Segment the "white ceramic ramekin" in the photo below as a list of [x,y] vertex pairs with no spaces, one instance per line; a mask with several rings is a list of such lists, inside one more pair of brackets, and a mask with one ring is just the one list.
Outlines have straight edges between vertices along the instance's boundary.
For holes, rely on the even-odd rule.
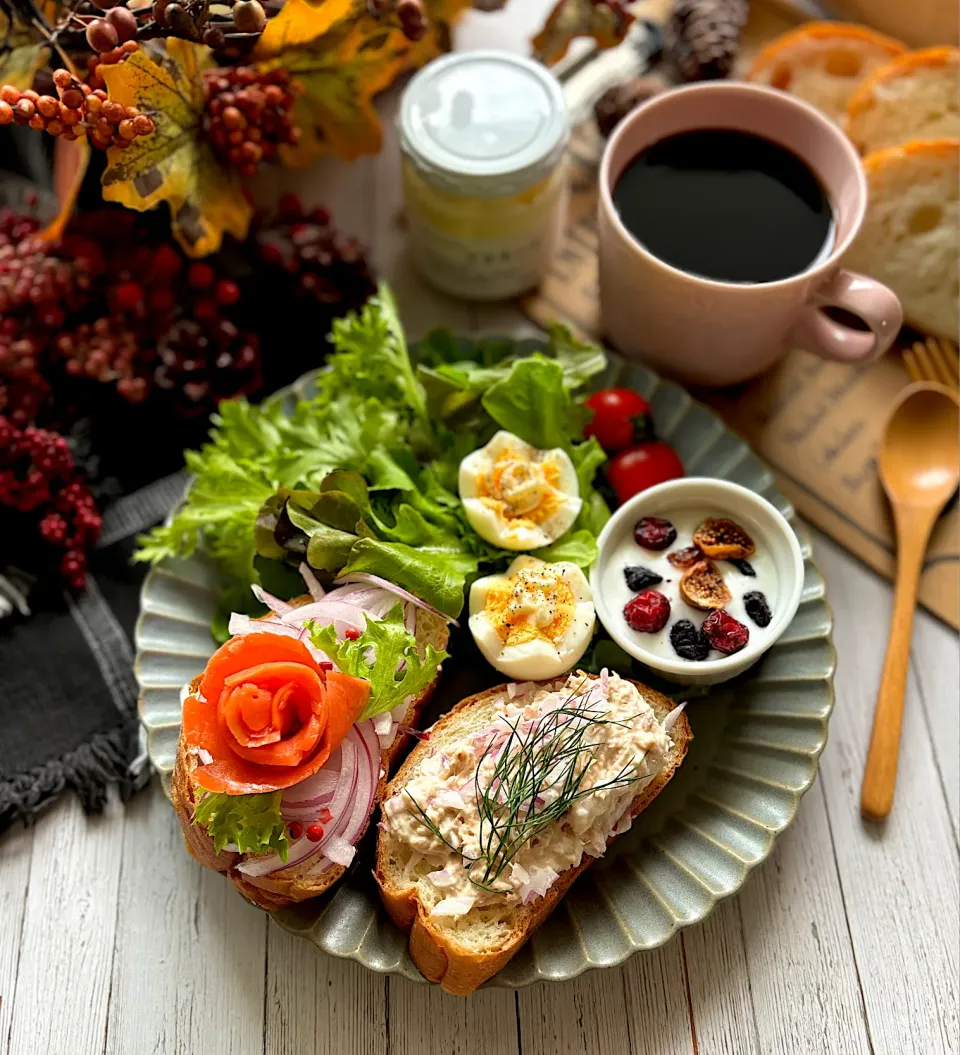
[[[804,575],[803,559],[796,534],[778,510],[760,495],[732,482],[706,477],[691,477],[666,482],[644,491],[630,499],[615,512],[598,538],[599,554],[591,572],[591,587],[598,618],[616,643],[636,659],[669,680],[690,685],[709,685],[725,681],[742,673],[760,658],[776,641],[793,620],[799,605]],[[692,512],[699,517],[727,517],[741,525],[753,537],[758,549],[763,548],[772,555],[778,577],[778,590],[771,625],[762,636],[755,635],[741,651],[729,656],[697,662],[674,656],[659,655],[643,647],[642,635],[629,630],[620,609],[606,605],[604,590],[608,564],[625,534],[632,535],[635,523],[642,517],[654,516],[672,519],[682,512]]]

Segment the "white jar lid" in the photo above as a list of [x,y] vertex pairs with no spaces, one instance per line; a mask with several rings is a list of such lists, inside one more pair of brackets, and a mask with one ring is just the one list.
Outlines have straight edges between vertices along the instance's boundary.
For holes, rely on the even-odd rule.
[[401,147],[428,180],[448,190],[479,196],[499,196],[520,191],[547,175],[561,157],[568,138],[568,115],[560,84],[546,68],[527,58],[495,51],[452,53],[430,63],[415,75],[404,92],[399,117]]

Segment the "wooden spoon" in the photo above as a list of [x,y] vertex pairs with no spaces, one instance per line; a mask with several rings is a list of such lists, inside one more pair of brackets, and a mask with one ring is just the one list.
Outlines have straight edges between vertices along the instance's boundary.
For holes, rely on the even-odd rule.
[[880,477],[894,513],[898,561],[893,609],[887,652],[877,699],[872,735],[862,784],[861,813],[870,820],[884,820],[889,814],[893,802],[912,627],[920,576],[930,533],[943,507],[956,490],[960,476],[960,408],[956,391],[933,382],[918,382],[904,389],[886,424],[878,455]]

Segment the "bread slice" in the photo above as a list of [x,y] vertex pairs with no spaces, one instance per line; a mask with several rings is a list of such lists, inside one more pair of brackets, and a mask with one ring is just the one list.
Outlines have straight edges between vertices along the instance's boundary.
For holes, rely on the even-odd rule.
[[940,139],[960,136],[960,113],[957,108],[960,88],[960,48],[938,47],[907,53],[880,67],[860,85],[848,104],[844,127],[848,135],[862,153],[898,146],[915,139]]
[[907,50],[905,44],[855,24],[813,21],[807,23],[773,40],[757,54],[746,74],[746,79],[786,91],[812,104],[838,123],[844,119],[849,101],[863,79]]
[[869,154],[863,161],[869,188],[869,204],[862,229],[843,262],[849,268],[866,273],[889,286],[901,300],[906,321],[923,332],[958,340],[958,264],[960,260],[958,225],[958,176],[960,172],[960,139],[918,140]]
[[[380,830],[374,871],[385,907],[396,924],[408,932],[411,957],[425,977],[440,984],[448,992],[466,996],[503,967],[511,959],[556,906],[573,882],[594,860],[586,854],[579,865],[566,869],[543,896],[525,906],[512,904],[482,906],[453,921],[433,920],[419,896],[418,877],[405,871],[409,858],[400,842],[387,830]],[[384,801],[398,792],[415,777],[431,749],[459,739],[488,726],[496,714],[495,701],[506,694],[505,684],[464,699],[431,728],[429,744],[417,745],[385,790]],[[629,810],[634,818],[664,789],[683,759],[693,736],[686,715],[680,714],[670,734],[674,744],[665,767],[639,792]],[[634,681],[661,721],[676,706],[670,699]]]
[[[202,792],[194,782],[193,774],[201,762],[181,733],[171,785],[171,798],[179,819],[188,851],[201,865],[224,873],[248,901],[268,910],[321,895],[343,875],[346,869],[335,864],[319,875],[309,875],[309,871],[317,862],[312,860],[278,871],[267,877],[258,877],[255,883],[236,868],[242,856],[228,851],[216,854],[212,840],[205,830],[192,822],[197,799]],[[445,648],[449,638],[448,627],[442,619],[424,610],[419,610],[416,631],[418,646],[422,651],[429,644],[439,651]],[[386,776],[409,738],[401,733],[381,755],[382,774],[375,794],[375,807],[382,799],[386,786]],[[403,724],[416,728],[423,709],[432,695],[440,675],[409,704]],[[306,603],[311,599],[307,598],[294,603]],[[199,677],[191,688],[197,687]]]

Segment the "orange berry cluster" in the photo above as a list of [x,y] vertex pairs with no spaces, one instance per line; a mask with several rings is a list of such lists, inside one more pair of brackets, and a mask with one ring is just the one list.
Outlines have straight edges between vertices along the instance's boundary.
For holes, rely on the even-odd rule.
[[280,145],[294,145],[300,141],[301,130],[293,124],[290,111],[301,87],[284,67],[263,71],[241,66],[214,70],[204,76],[205,98],[204,131],[219,156],[245,176],[251,176],[262,162],[275,162]]
[[123,62],[131,54],[137,51],[139,46],[135,40],[128,40],[119,46],[98,54],[88,56],[86,62],[87,70],[86,81],[92,90],[105,89],[106,86],[101,67]]
[[20,90],[11,85],[0,86],[0,125],[15,123],[70,140],[86,135],[93,146],[104,149],[110,146],[127,147],[137,137],[151,134],[155,129],[154,121],[135,107],[126,107],[109,99],[106,92],[78,81],[68,70],[59,69],[52,75],[59,98],[39,94],[32,89]]

